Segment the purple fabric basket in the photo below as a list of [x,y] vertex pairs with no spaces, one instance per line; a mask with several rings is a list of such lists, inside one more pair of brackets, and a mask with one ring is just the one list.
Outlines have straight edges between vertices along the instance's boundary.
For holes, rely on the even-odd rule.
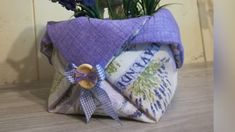
[[[123,20],[104,20],[82,17],[66,21],[58,22],[49,22],[47,26],[47,30],[41,42],[41,52],[48,57],[49,61],[56,69],[55,77],[48,102],[48,108],[50,112],[69,114],[85,114],[88,121],[94,112],[99,113],[98,115],[108,115],[118,120],[118,118],[113,111],[117,111],[117,115],[146,122],[157,122],[165,111],[173,96],[177,83],[177,69],[182,67],[184,59],[184,50],[181,42],[179,28],[172,14],[166,9],[161,9],[152,16],[146,16]],[[85,64],[89,64],[94,67],[98,65],[107,70],[112,63],[123,51],[127,51],[127,48],[133,49],[133,47],[141,47],[140,50],[149,55],[151,55],[151,58],[145,58],[146,66],[139,70],[133,79],[134,81],[127,85],[120,88],[118,84],[118,80],[114,79],[113,75],[106,75],[105,80],[100,80],[95,87],[90,90],[85,90],[78,86],[73,84],[70,80],[74,78],[74,73],[71,74],[70,79],[66,78],[68,71],[66,71],[66,65],[71,64],[78,66]],[[130,87],[142,74],[152,62],[152,57],[157,56],[158,60],[154,76],[160,75],[152,81],[159,81],[157,88],[151,88],[151,94],[156,96],[153,102],[146,102],[144,93],[139,97],[135,97],[131,92]],[[96,106],[100,100],[103,100],[100,105],[103,107]],[[92,94],[98,97],[95,99],[91,98]],[[102,104],[102,103],[110,105],[108,107]],[[105,73],[99,75],[105,77]],[[96,108],[101,110],[95,111]],[[164,58],[164,54],[168,59]],[[99,94],[103,96],[99,98]],[[139,104],[139,102],[143,102],[143,104]],[[103,114],[102,110],[106,110]],[[119,77],[119,74],[114,75]]]

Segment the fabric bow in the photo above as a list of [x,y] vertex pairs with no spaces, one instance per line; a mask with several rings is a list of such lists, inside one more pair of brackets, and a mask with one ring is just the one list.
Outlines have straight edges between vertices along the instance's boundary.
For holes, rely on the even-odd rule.
[[118,116],[114,109],[113,109],[111,101],[109,97],[105,91],[101,88],[101,83],[105,78],[105,73],[103,68],[99,65],[97,65],[89,71],[89,66],[84,72],[84,67],[80,69],[79,70],[80,66],[78,67],[74,64],[70,64],[65,72],[65,75],[68,80],[73,84],[77,84],[80,88],[80,101],[81,107],[86,117],[86,121],[88,122],[95,111],[96,109],[96,105],[101,105],[101,107],[107,115],[108,115],[120,123],[119,117]]

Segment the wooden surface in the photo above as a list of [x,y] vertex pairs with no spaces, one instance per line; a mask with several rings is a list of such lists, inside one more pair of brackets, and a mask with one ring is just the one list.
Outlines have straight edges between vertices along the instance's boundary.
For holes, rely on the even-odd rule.
[[213,69],[211,64],[207,65],[197,64],[199,65],[186,65],[179,71],[179,84],[174,98],[171,104],[169,105],[168,110],[158,124],[148,124],[134,121],[122,120],[123,126],[119,126],[119,124],[108,118],[103,118],[99,117],[93,118],[89,124],[84,123],[84,117],[80,116],[72,116],[49,113],[46,110],[46,104],[50,83],[39,83],[20,85],[16,86],[12,85],[0,87],[0,132],[66,132],[126,132],[198,132],[213,132],[213,100],[212,83]]

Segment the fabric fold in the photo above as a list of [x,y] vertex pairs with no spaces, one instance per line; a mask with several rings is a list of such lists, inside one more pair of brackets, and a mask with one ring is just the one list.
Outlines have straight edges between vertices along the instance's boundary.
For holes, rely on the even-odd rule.
[[[179,28],[174,18],[170,12],[166,9],[162,9],[152,16],[145,16],[137,18],[128,19],[120,20],[103,20],[84,17],[73,19],[68,21],[58,22],[49,22],[47,26],[47,31],[45,35],[42,40],[41,46],[42,51],[47,57],[51,57],[52,48],[57,48],[67,61],[79,65],[86,63],[93,65],[99,64],[105,67],[109,61],[113,56],[136,30],[141,27],[141,31],[130,44],[155,43],[159,43],[162,45],[171,45],[171,49],[175,57],[176,62],[178,69],[182,66],[184,57],[183,48],[180,38]],[[142,24],[147,18],[148,20],[143,26]]]

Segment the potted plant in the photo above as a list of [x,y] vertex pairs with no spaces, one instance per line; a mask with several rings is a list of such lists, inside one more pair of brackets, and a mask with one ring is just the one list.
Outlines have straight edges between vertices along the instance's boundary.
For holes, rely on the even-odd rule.
[[[177,84],[177,70],[183,65],[183,49],[177,24],[171,13],[163,7],[167,5],[160,6],[160,0],[51,0],[60,4],[69,10],[73,10],[75,18],[71,20],[59,22],[49,22],[47,26],[47,31],[42,41],[41,50],[49,59],[55,70],[55,75],[48,102],[48,108],[49,112],[53,112],[67,114],[84,114],[88,122],[93,114],[100,115],[107,115],[118,121],[120,116],[146,122],[154,123],[158,121],[164,113],[174,94]],[[109,18],[104,18],[104,10],[108,9]]]

